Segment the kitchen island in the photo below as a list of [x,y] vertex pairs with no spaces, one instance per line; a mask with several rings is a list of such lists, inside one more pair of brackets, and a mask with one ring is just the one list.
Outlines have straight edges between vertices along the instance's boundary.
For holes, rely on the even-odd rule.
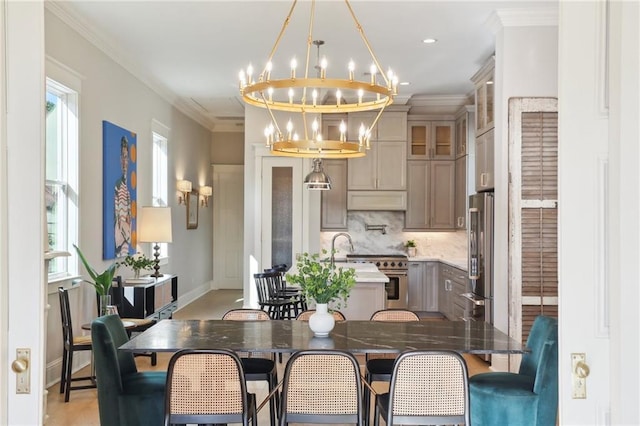
[[[378,310],[385,309],[386,305],[386,297],[385,284],[390,280],[387,276],[379,271],[375,265],[370,263],[357,263],[335,262],[336,268],[342,268],[346,269],[351,268],[355,269],[356,284],[352,290],[345,306],[344,305],[339,309],[345,316],[349,320],[369,320],[372,314]],[[286,273],[295,274],[298,272],[295,265]],[[330,308],[336,309],[335,305],[330,304]],[[310,303],[309,309],[313,309],[313,303]]]

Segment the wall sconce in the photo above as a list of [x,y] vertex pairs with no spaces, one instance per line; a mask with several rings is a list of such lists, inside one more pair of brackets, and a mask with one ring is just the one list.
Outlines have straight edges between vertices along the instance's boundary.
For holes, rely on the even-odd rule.
[[178,191],[182,193],[182,195],[178,197],[178,203],[181,204],[185,204],[186,206],[186,200],[187,194],[191,192],[192,190],[192,182],[187,180],[178,180],[176,185],[178,190]]
[[212,187],[210,186],[201,186],[199,192],[203,197],[203,201],[202,199],[201,204],[203,207],[208,207],[208,200],[209,198],[212,194]]

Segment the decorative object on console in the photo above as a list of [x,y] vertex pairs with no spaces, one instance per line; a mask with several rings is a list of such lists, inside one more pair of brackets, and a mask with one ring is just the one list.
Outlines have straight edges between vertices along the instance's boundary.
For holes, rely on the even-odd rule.
[[[267,145],[274,155],[313,158],[338,158],[361,157],[370,146],[370,137],[384,109],[392,103],[397,91],[397,79],[390,69],[385,73],[374,53],[359,22],[348,0],[345,4],[364,44],[362,51],[350,52],[353,58],[360,56],[365,62],[371,61],[369,72],[370,78],[366,81],[357,80],[354,60],[345,65],[345,78],[327,78],[328,61],[323,57],[319,64],[319,76],[310,77],[309,62],[312,45],[321,46],[321,40],[312,41],[315,15],[315,0],[309,2],[300,2],[310,7],[309,31],[306,35],[306,53],[297,57],[305,57],[304,69],[296,74],[298,64],[295,57],[290,61],[290,74],[272,78],[273,61],[298,2],[294,1],[266,61],[264,68],[254,79],[254,71],[251,65],[239,74],[239,89],[245,103],[267,109],[271,120],[265,131]],[[372,122],[360,126],[359,135],[351,135],[348,141],[345,125],[340,127],[340,135],[335,140],[325,139],[329,135],[322,135],[318,120],[314,118],[309,127],[306,114],[351,113],[360,111],[378,111]],[[300,114],[299,122],[303,123],[302,135],[298,135],[290,118],[285,127],[279,124],[273,111],[281,111]],[[382,76],[381,85],[377,80],[377,76]],[[277,57],[281,63],[285,58]]]
[[[137,253],[132,256],[130,255],[125,258],[122,264],[126,266],[131,267],[134,272],[134,280],[140,280],[140,270],[153,270],[155,265],[155,261],[148,258],[145,254],[141,253]],[[140,282],[148,282],[153,280],[153,278],[150,278]]]
[[79,247],[74,244],[73,245],[90,277],[93,281],[84,279],[82,280],[92,285],[99,297],[100,304],[99,311],[101,316],[107,314],[107,308],[110,304],[110,291],[115,273],[118,267],[118,263],[116,262],[112,263],[106,270],[99,274],[96,271],[89,263]]
[[203,198],[200,204],[204,207],[208,207],[208,201],[210,196],[211,198],[212,194],[212,187],[210,186],[201,186],[199,192],[200,194]]
[[178,197],[178,204],[187,204],[187,197],[190,192],[191,194],[192,188],[192,182],[188,180],[178,180],[176,185],[177,189],[182,195]]
[[321,159],[317,158],[313,160],[313,170],[305,177],[304,182],[307,189],[312,190],[331,190],[331,180],[329,176],[324,173]]
[[417,253],[417,246],[415,240],[408,240],[405,244],[405,248],[407,249],[407,253],[409,257],[415,257]]
[[[355,269],[351,268],[344,269],[340,267],[337,268],[333,262],[319,261],[320,254],[303,253],[298,257],[296,267],[296,274],[286,274],[287,283],[299,285],[307,299],[313,299],[316,303],[316,312],[309,318],[309,326],[317,337],[326,337],[333,328],[335,321],[333,315],[328,312],[328,304],[333,302],[336,309],[340,309],[343,302],[346,304],[349,294],[355,283]],[[327,254],[327,250],[322,250],[323,255]]]
[[140,227],[139,238],[140,242],[145,242],[154,243],[155,273],[151,275],[156,278],[163,276],[159,271],[159,266],[160,248],[159,243],[168,243],[172,241],[172,234],[171,211],[170,207],[142,207],[140,213]]

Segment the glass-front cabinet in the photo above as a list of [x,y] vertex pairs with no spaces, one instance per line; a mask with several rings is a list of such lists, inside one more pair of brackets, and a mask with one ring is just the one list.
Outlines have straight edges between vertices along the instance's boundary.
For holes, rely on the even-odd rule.
[[453,159],[455,155],[454,145],[455,137],[455,121],[441,121],[413,120],[409,119],[408,124],[408,145],[407,147],[409,159]]

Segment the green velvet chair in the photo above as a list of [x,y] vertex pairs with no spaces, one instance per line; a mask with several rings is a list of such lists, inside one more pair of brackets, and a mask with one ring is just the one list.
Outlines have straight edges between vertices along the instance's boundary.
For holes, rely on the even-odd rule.
[[166,372],[138,372],[134,359],[133,353],[117,349],[128,340],[128,335],[118,315],[109,315],[95,319],[92,323],[91,329],[98,394],[99,414],[101,426],[155,426],[163,424],[165,388],[166,384]]
[[558,406],[558,324],[556,319],[539,315],[535,320],[527,341],[527,347],[532,351],[524,354],[518,373],[498,372],[483,373],[471,377],[469,381],[471,412],[471,422],[474,426],[505,425],[528,425],[551,426],[556,425]]

